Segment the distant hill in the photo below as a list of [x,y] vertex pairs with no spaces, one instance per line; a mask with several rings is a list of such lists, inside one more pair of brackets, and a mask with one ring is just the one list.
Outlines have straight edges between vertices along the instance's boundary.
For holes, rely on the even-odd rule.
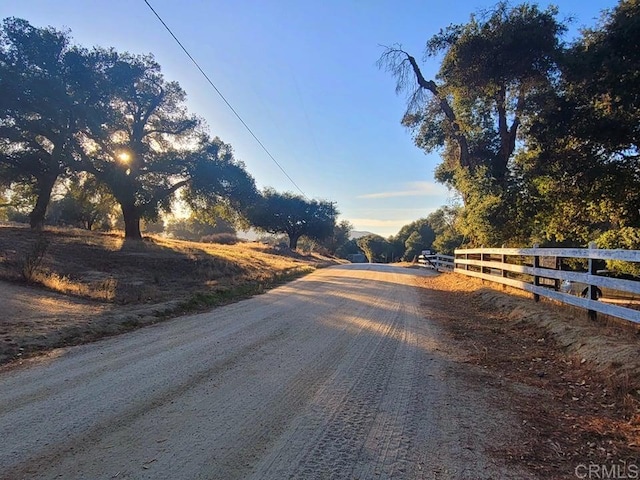
[[354,230],[350,232],[350,239],[356,239],[369,235],[373,235],[374,233],[367,231],[356,231]]

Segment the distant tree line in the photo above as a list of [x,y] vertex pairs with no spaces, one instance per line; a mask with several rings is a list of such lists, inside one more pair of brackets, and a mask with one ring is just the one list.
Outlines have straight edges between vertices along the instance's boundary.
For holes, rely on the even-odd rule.
[[446,206],[438,209],[426,217],[415,221],[403,226],[396,235],[385,238],[379,235],[371,234],[359,238],[354,242],[365,255],[368,261],[374,263],[387,263],[399,261],[415,261],[420,254],[425,250],[446,254],[450,254],[464,241],[458,232],[455,224],[460,208]]
[[[475,15],[465,24],[447,26],[426,42],[425,59],[437,59],[441,64],[435,79],[424,78],[419,61],[400,46],[387,47],[378,63],[396,77],[398,90],[408,93],[408,108],[402,122],[412,133],[415,144],[427,152],[438,152],[442,159],[435,178],[459,194],[460,206],[439,211],[433,225],[440,229],[432,244],[446,252],[458,245],[481,246],[583,246],[595,239],[602,247],[640,248],[640,155],[640,0],[621,0],[615,8],[604,12],[598,26],[583,31],[573,43],[563,42],[566,26],[555,6],[544,9],[529,3],[513,6],[503,2],[483,14]],[[416,228],[417,235],[405,239],[405,247],[419,244],[418,234],[426,245],[430,240]]]
[[267,189],[259,192],[243,163],[234,158],[231,146],[207,132],[203,120],[189,113],[185,105],[186,95],[178,83],[166,80],[153,56],[117,52],[111,48],[86,48],[73,44],[69,32],[31,26],[25,19],[6,18],[0,27],[0,211],[4,216],[27,220],[34,230],[42,229],[46,221],[69,224],[89,229],[113,227],[119,218],[127,239],[142,239],[141,225],[157,226],[160,215],[173,212],[179,199],[196,215],[185,222],[174,221],[172,234],[186,237],[211,235],[204,225],[253,226],[264,231],[287,234],[292,249],[303,236],[318,240],[329,239],[334,234],[338,212],[333,203]]

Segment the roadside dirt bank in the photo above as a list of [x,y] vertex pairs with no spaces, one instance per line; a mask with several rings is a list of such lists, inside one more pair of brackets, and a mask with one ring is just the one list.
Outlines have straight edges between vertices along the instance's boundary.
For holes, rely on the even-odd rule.
[[[420,278],[425,305],[438,306],[431,316],[466,353],[466,362],[481,367],[488,376],[487,383],[502,385],[510,399],[495,398],[499,404],[511,410],[521,418],[523,434],[520,440],[495,452],[515,465],[524,465],[545,479],[578,478],[590,465],[599,475],[607,472],[601,468],[615,468],[618,474],[632,475],[640,465],[640,340],[637,327],[606,320],[590,321],[584,312],[546,302],[535,303],[526,293],[454,274],[444,274],[437,277]],[[469,382],[475,382],[479,378],[471,376]]]

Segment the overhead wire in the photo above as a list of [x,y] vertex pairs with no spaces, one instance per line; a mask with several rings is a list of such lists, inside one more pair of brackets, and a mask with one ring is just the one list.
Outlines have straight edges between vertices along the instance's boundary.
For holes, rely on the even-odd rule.
[[260,139],[256,135],[243,119],[210,78],[191,54],[177,37],[166,23],[149,2],[148,0],[144,0],[145,3],[183,51],[219,96],[260,146],[286,177],[295,187],[300,192],[304,198],[308,198],[304,192],[269,151]]

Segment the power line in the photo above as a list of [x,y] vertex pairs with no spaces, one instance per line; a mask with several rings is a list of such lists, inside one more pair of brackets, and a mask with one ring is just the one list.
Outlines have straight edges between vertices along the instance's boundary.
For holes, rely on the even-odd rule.
[[266,153],[295,187],[301,193],[303,197],[308,198],[302,190],[284,169],[255,134],[234,108],[220,91],[194,58],[180,41],[169,27],[152,6],[148,0],[144,0],[146,4],[153,13],[173,38],[211,86],[234,114],[246,129]]

